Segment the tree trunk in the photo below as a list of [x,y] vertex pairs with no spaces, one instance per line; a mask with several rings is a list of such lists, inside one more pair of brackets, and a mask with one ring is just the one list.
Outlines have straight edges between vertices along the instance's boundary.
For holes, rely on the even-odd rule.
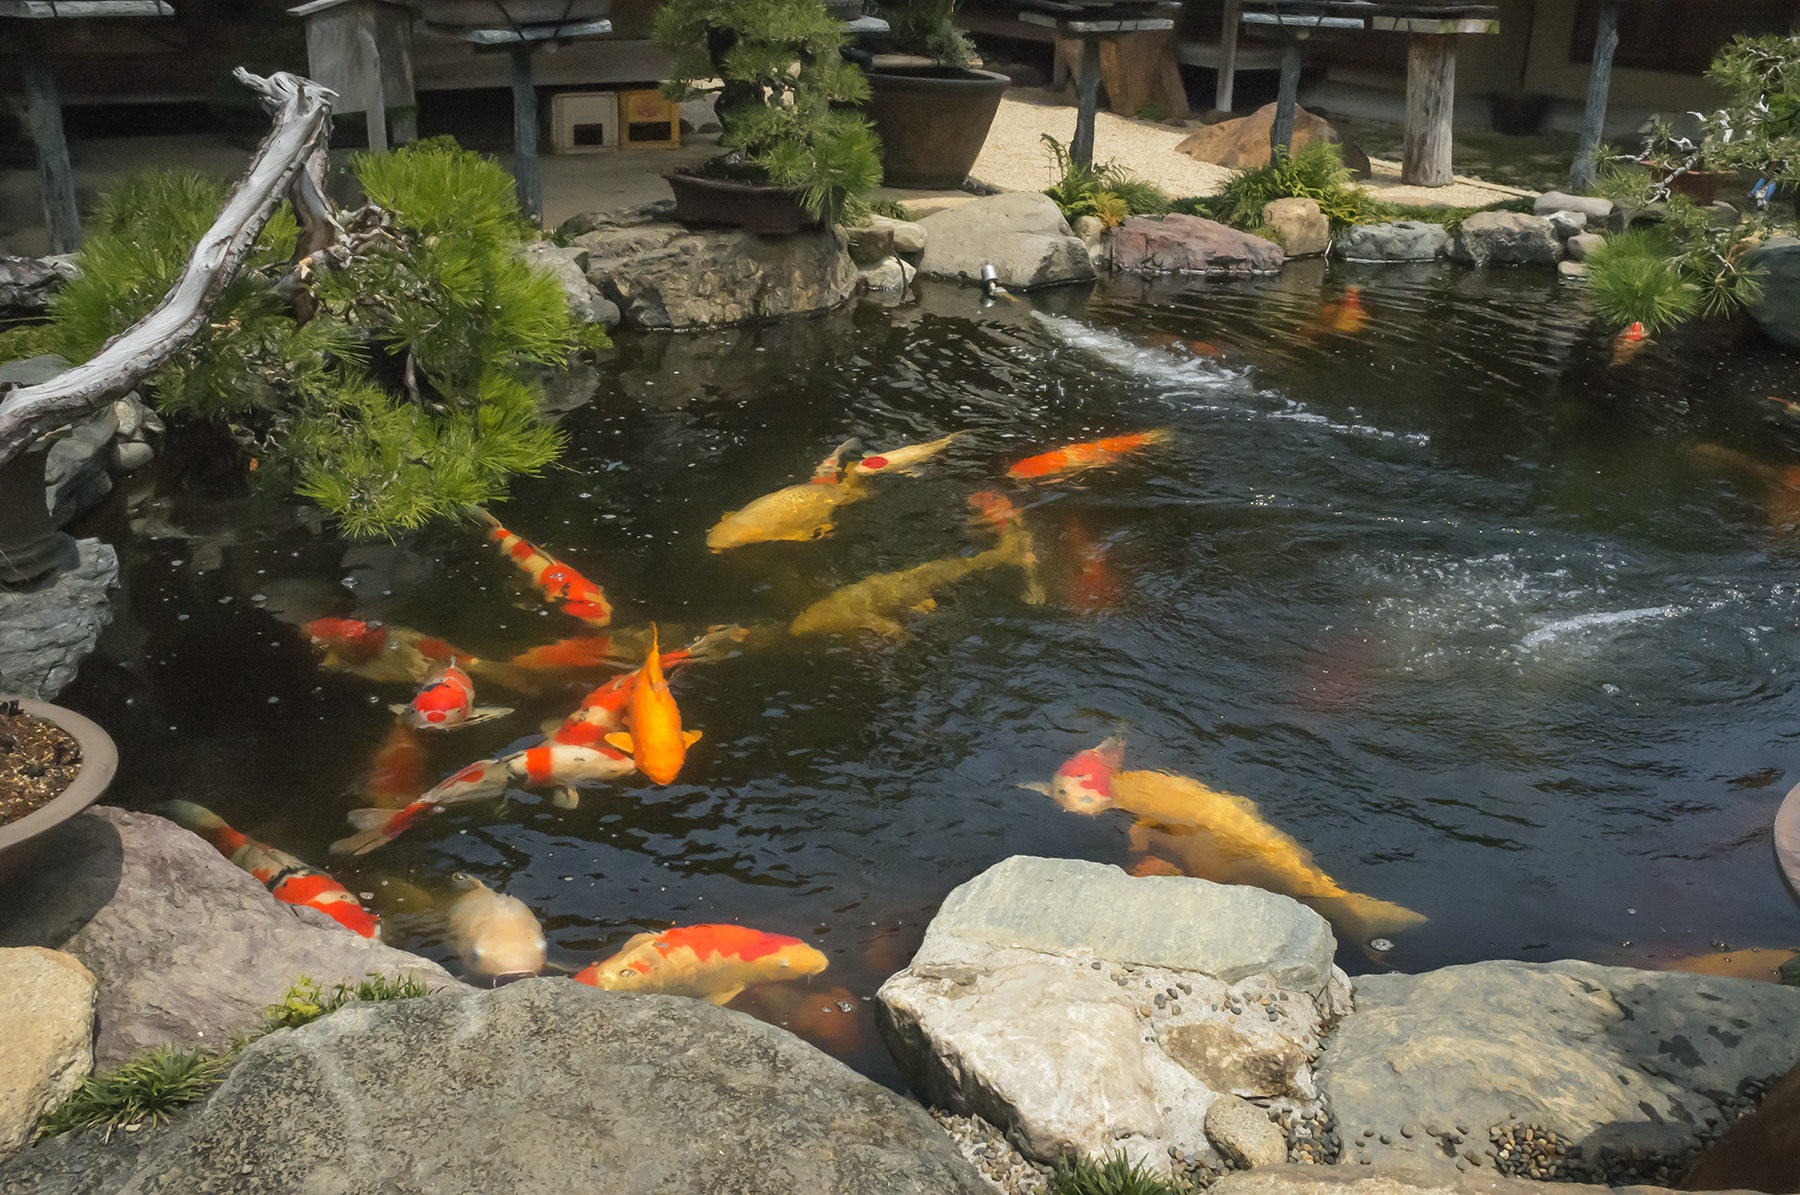
[[1413,33],[1409,37],[1407,99],[1403,142],[1402,183],[1431,187],[1448,185],[1452,180],[1452,125],[1455,85],[1455,35]]
[[1093,160],[1095,129],[1101,73],[1099,39],[1090,35],[1084,38],[1077,92],[1077,122],[1070,148],[1071,161],[1080,166],[1091,166]]
[[0,393],[0,466],[17,456],[44,432],[121,397],[180,350],[207,321],[212,306],[239,271],[272,212],[320,148],[328,143],[332,93],[309,80],[280,71],[263,79],[239,68],[233,74],[260,95],[276,119],[244,176],[210,229],[198,241],[181,278],[150,314],[108,342],[94,358],[46,382]]
[[80,245],[79,216],[68,147],[64,131],[59,95],[47,56],[38,39],[28,40],[24,76],[26,100],[25,112],[29,131],[36,148],[45,217],[52,254],[73,253]]
[[1601,0],[1584,116],[1575,159],[1571,171],[1571,188],[1579,194],[1593,185],[1597,165],[1596,159],[1602,140],[1609,95],[1612,61],[1618,42],[1619,0]]
[[540,221],[542,217],[542,194],[537,151],[538,123],[538,104],[533,77],[530,43],[522,41],[511,47],[514,128],[513,137],[515,182],[520,205],[530,219]]

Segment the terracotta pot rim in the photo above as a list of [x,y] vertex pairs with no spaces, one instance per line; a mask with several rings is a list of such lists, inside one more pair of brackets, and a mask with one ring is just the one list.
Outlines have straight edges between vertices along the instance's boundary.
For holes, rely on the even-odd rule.
[[82,751],[82,768],[65,790],[45,805],[18,819],[0,827],[0,853],[50,830],[89,807],[104,794],[117,773],[118,757],[116,745],[109,735],[95,722],[71,710],[51,703],[0,695],[0,700],[18,700],[23,712],[54,724],[75,738]]
[[927,67],[905,67],[883,68],[865,68],[867,78],[888,81],[901,81],[957,87],[990,88],[996,83],[1002,84],[1001,91],[1012,87],[1011,76],[982,68]]

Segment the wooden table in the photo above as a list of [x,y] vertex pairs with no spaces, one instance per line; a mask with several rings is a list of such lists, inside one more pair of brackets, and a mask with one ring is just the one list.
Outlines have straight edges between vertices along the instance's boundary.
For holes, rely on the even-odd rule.
[[1059,38],[1079,39],[1083,49],[1077,85],[1077,124],[1069,150],[1072,161],[1083,166],[1092,165],[1098,94],[1101,77],[1101,45],[1104,40],[1116,40],[1125,35],[1146,32],[1173,31],[1179,0],[1153,0],[1149,3],[1121,4],[1066,2],[1060,0],[1030,0],[1042,12],[1027,8],[1019,13],[1021,22],[1054,29]]
[[0,0],[0,21],[8,22],[0,36],[21,50],[26,125],[36,148],[46,222],[53,254],[74,252],[80,245],[80,220],[59,96],[50,62],[53,30],[58,36],[77,20],[174,16],[174,9],[164,0]]

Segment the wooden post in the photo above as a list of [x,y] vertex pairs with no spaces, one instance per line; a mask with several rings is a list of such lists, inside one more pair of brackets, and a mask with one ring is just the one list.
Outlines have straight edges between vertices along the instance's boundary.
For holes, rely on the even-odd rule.
[[1082,41],[1083,50],[1078,83],[1078,111],[1076,128],[1070,148],[1070,159],[1079,166],[1091,166],[1093,159],[1098,90],[1101,78],[1099,37],[1087,34]]
[[1276,152],[1291,153],[1301,67],[1301,51],[1299,41],[1290,34],[1285,43],[1282,58],[1276,112],[1270,134],[1272,161]]
[[1602,140],[1609,95],[1612,62],[1618,41],[1619,0],[1601,0],[1583,123],[1570,176],[1572,189],[1578,193],[1591,187],[1595,177],[1597,153]]
[[27,124],[36,149],[46,223],[52,252],[59,255],[73,252],[80,247],[80,223],[68,147],[63,126],[60,101],[48,58],[41,41],[34,38],[28,41],[24,67]]
[[1238,36],[1240,20],[1240,0],[1225,0],[1220,48],[1220,63],[1217,76],[1214,110],[1229,112],[1233,107]]
[[521,41],[510,46],[514,114],[514,174],[520,205],[532,220],[541,220],[543,211],[541,183],[537,158],[538,106],[532,72],[532,50],[529,43]]
[[1431,187],[1448,185],[1451,181],[1452,122],[1455,86],[1455,34],[1412,33],[1409,38],[1408,59],[1407,102],[1403,140],[1402,183]]

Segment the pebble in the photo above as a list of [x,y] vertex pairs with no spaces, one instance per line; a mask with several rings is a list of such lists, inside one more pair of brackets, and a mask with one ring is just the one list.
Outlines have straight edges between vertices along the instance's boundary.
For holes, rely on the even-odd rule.
[[939,1109],[931,1109],[931,1114],[948,1132],[970,1164],[999,1190],[1007,1195],[1050,1195],[1052,1169],[1030,1162],[1017,1152],[998,1129],[978,1117],[964,1117]]

